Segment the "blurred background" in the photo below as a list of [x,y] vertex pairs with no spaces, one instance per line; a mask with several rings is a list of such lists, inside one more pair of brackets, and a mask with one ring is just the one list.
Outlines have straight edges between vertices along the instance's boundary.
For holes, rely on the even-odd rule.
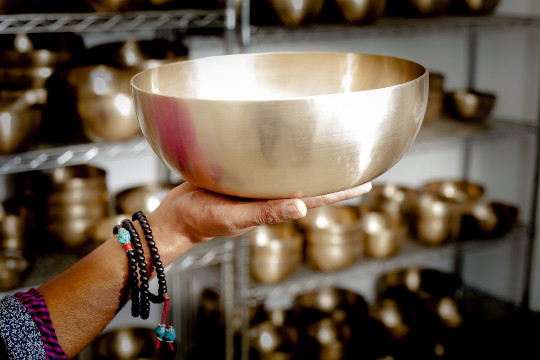
[[[176,303],[172,308],[179,332],[177,358],[329,359],[354,358],[481,358],[509,348],[484,345],[505,338],[514,351],[535,333],[496,335],[501,328],[521,328],[524,323],[506,315],[527,313],[527,320],[536,320],[535,312],[540,311],[540,250],[533,244],[540,215],[536,211],[538,199],[538,129],[540,118],[540,2],[533,0],[468,1],[464,0],[417,1],[275,0],[214,0],[78,1],[0,0],[0,179],[2,248],[0,278],[3,294],[41,284],[107,239],[114,224],[138,209],[153,210],[171,187],[183,181],[164,167],[143,139],[132,107],[129,80],[136,72],[169,62],[224,54],[287,51],[337,51],[382,54],[410,59],[427,67],[431,73],[428,109],[416,143],[399,163],[375,181],[373,194],[342,205],[344,210],[356,209],[346,219],[363,220],[358,248],[306,250],[318,241],[306,223],[273,234],[284,254],[269,253],[255,237],[213,240],[194,249],[169,269],[168,281]],[[128,305],[105,330],[112,333],[93,344],[80,358],[133,358],[123,354],[109,354],[120,341],[148,339],[148,323],[131,318]],[[369,214],[390,212],[399,216],[399,231]],[[436,210],[422,208],[419,193],[436,193],[445,201],[429,203]],[[150,358],[169,358],[173,355],[138,349]],[[392,235],[373,232],[382,227],[392,228]],[[481,350],[463,353],[466,343]],[[158,323],[160,312],[155,308],[150,316]],[[441,216],[434,224],[421,220]]]

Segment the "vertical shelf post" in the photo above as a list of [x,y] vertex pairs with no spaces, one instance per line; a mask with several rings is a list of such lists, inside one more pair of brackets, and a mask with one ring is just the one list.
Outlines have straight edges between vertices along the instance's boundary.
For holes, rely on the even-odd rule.
[[[536,219],[538,215],[538,204],[539,198],[538,193],[540,185],[540,133],[537,128],[536,137],[536,151],[534,157],[534,169],[531,193],[531,207],[527,243],[525,253],[525,274],[523,295],[520,306],[520,310],[525,311],[529,311],[530,301],[531,281],[533,268],[535,244],[537,233]],[[537,115],[536,124],[539,129],[540,127],[540,81],[537,90],[539,100],[537,104]]]

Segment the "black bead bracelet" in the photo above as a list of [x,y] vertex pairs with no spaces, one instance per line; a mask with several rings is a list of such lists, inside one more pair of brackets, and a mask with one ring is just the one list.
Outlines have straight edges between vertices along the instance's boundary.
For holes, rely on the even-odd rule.
[[[126,218],[118,225],[114,227],[113,233],[117,238],[120,243],[124,245],[129,262],[128,282],[127,287],[131,297],[132,305],[131,312],[134,317],[148,318],[150,310],[150,302],[155,303],[164,303],[164,308],[162,314],[161,323],[156,327],[155,331],[158,340],[155,347],[159,347],[161,341],[166,341],[173,350],[173,344],[175,337],[175,330],[169,323],[168,313],[169,299],[165,277],[164,268],[147,219],[142,211],[137,211],[132,215],[132,221]],[[138,221],[143,231],[148,246],[150,251],[150,259],[155,270],[158,283],[158,295],[150,293],[148,282],[152,271],[148,269],[142,243],[132,222]]]
[[135,258],[135,253],[133,249],[133,245],[131,241],[131,237],[128,231],[119,225],[116,225],[113,230],[113,234],[116,235],[120,243],[124,245],[128,259],[128,264],[129,268],[127,285],[130,296],[132,301],[132,305],[131,310],[132,316],[137,317],[139,316],[139,282],[137,270],[137,261]]

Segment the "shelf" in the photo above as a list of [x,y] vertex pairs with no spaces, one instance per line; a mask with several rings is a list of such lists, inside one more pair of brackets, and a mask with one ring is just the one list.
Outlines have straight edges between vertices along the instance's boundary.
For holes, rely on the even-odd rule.
[[520,122],[520,123],[504,120],[489,120],[484,123],[474,123],[461,121],[445,118],[440,118],[429,124],[422,126],[416,138],[409,151],[411,153],[425,150],[430,147],[450,146],[469,141],[479,141],[520,136],[528,136],[538,132],[539,128],[531,123]]
[[491,30],[500,30],[516,28],[540,28],[540,18],[501,16],[449,16],[416,18],[384,17],[372,24],[357,25],[342,23],[317,23],[296,27],[288,27],[280,25],[264,26],[251,25],[249,33],[251,44],[244,44],[246,47],[260,42],[306,40],[345,38],[352,36],[398,36],[419,34],[423,35],[446,31],[486,29]]
[[187,30],[194,29],[224,29],[226,24],[224,9],[214,10],[192,9],[182,9],[178,10],[152,11],[118,12],[113,13],[103,12],[57,13],[52,13],[0,15],[0,34],[59,32],[73,32],[77,33],[88,32],[123,31],[169,29]]
[[145,139],[142,135],[128,141],[118,142],[89,143],[39,149],[12,155],[4,155],[0,156],[0,175],[53,168],[60,166],[64,166],[90,163],[102,161],[108,161],[117,158],[121,158],[138,157],[146,155],[155,154]]
[[333,272],[324,272],[315,270],[302,264],[292,276],[279,283],[273,284],[260,284],[250,279],[250,283],[246,292],[246,297],[250,305],[256,304],[268,297],[278,298],[287,295],[311,291],[317,288],[334,285],[342,280],[358,278],[359,274],[363,276],[374,276],[382,272],[408,266],[412,263],[431,257],[448,255],[494,245],[507,241],[511,241],[526,234],[526,227],[519,226],[505,236],[497,239],[467,240],[450,243],[438,246],[426,246],[412,240],[406,241],[399,253],[391,257],[383,259],[361,258],[354,264],[344,270]]

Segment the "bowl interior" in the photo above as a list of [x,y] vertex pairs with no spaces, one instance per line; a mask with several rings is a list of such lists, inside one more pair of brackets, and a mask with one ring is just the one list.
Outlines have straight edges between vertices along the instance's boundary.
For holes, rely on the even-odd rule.
[[330,52],[318,53],[307,57],[305,53],[287,53],[236,55],[212,57],[169,64],[140,73],[132,79],[133,86],[139,90],[171,97],[217,100],[276,100],[371,90],[399,85],[415,79],[425,73],[425,68],[418,64],[397,58],[369,55]]

